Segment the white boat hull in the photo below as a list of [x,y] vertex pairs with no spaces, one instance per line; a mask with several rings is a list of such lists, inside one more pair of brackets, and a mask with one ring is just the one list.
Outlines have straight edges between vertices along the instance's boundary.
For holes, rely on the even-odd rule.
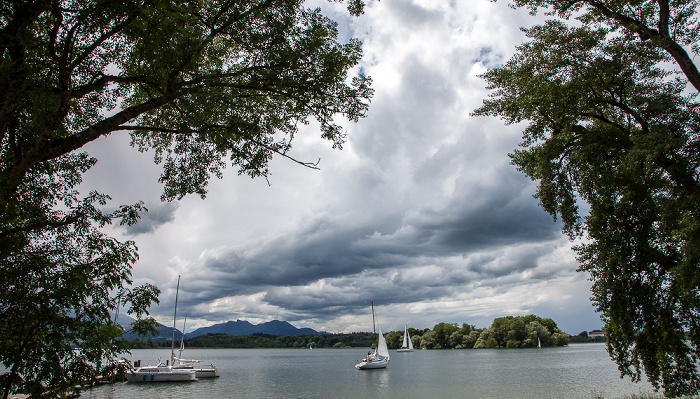
[[413,350],[414,349],[402,348],[400,349],[398,349],[397,352],[412,352]]
[[197,381],[195,370],[176,369],[165,367],[143,367],[131,371],[126,374],[126,378],[128,382],[188,382]]
[[197,379],[204,378],[217,378],[220,376],[218,370],[215,366],[211,365],[210,367],[203,367],[181,366],[176,366],[172,368],[175,370],[194,370]]
[[209,369],[203,368],[205,369],[195,369],[196,376],[198,379],[201,378],[217,378],[220,376],[217,369]]
[[386,368],[388,364],[388,360],[384,359],[380,360],[368,361],[362,361],[354,366],[358,369],[375,369]]

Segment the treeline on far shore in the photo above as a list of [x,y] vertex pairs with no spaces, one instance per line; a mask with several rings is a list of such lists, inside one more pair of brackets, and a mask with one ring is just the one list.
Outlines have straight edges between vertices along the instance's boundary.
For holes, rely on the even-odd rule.
[[[460,326],[456,323],[439,323],[432,328],[421,329],[407,328],[415,349],[525,348],[540,345],[545,347],[566,345],[570,342],[605,342],[605,337],[588,337],[585,331],[574,337],[561,331],[552,319],[530,315],[526,316],[508,316],[495,319],[490,327],[481,329],[465,323]],[[185,347],[192,348],[361,348],[376,346],[376,334],[365,332],[331,334],[315,335],[280,336],[257,334],[245,336],[236,336],[224,334],[208,334],[185,339]],[[129,340],[131,349],[158,348],[171,348],[171,341],[160,342],[144,339]],[[384,334],[390,350],[401,347],[404,331],[392,331]]]
[[[186,348],[310,348],[340,348],[369,347],[376,344],[376,334],[363,332],[354,333],[312,335],[280,336],[257,333],[245,336],[237,336],[225,334],[207,334],[185,339],[184,344]],[[155,342],[151,340],[137,339],[129,341],[132,349],[171,347],[171,341]],[[180,347],[178,342],[175,347]]]

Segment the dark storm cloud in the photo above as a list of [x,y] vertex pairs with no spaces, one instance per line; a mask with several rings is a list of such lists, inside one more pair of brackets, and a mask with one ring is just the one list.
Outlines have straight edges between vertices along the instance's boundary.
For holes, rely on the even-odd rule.
[[431,228],[437,243],[447,248],[474,250],[512,244],[516,242],[524,243],[552,239],[554,235],[559,235],[559,226],[553,223],[552,218],[530,201],[529,202],[512,199],[504,200],[504,197],[493,196],[489,204],[485,203],[459,218],[445,221],[439,224],[431,223],[425,226],[426,230]]
[[[445,300],[460,295],[466,287],[480,287],[493,290],[497,292],[521,285],[528,280],[522,277],[523,272],[539,269],[538,263],[552,251],[553,245],[520,246],[508,251],[497,251],[468,255],[461,262],[448,266],[425,265],[413,267],[409,265],[406,269],[387,268],[391,278],[386,278],[381,270],[367,270],[358,275],[323,280],[322,286],[286,287],[270,287],[262,299],[267,303],[282,308],[300,317],[329,317],[355,314],[366,305],[368,298],[375,298],[385,305],[396,305]],[[553,270],[546,276],[540,275],[542,281],[551,279],[562,273],[560,270]],[[433,261],[444,262],[444,258],[434,258]],[[415,259],[406,259],[415,263],[420,261]],[[427,269],[427,273],[423,273],[420,269]]]
[[175,212],[179,206],[177,203],[170,202],[164,203],[157,202],[146,204],[147,212],[141,212],[139,221],[133,225],[124,227],[127,235],[136,235],[155,232],[162,225],[173,222]]
[[[494,251],[498,248],[558,239],[560,227],[532,201],[526,184],[522,180],[520,184],[506,185],[494,192],[486,193],[478,204],[455,200],[446,203],[445,209],[426,208],[397,221],[394,214],[387,218],[387,225],[380,220],[372,227],[383,226],[382,233],[365,225],[353,228],[335,225],[322,217],[294,233],[263,242],[253,250],[228,250],[203,258],[189,285],[197,301],[205,302],[218,298],[264,292],[263,301],[296,313],[317,315],[353,313],[374,292],[382,292],[385,302],[410,302],[435,299],[445,295],[452,286],[465,284],[485,278],[502,277],[536,268],[537,259],[546,251],[539,248],[515,251],[512,258]],[[408,269],[429,267],[440,264],[441,270],[424,281],[407,278],[402,271]],[[322,289],[305,288],[320,281],[324,284]],[[452,258],[463,259],[456,264],[449,264]],[[390,271],[391,277],[382,276],[383,271]]]

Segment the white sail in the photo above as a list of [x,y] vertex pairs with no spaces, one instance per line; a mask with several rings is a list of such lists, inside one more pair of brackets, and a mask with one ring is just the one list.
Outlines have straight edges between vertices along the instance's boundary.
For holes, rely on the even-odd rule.
[[375,316],[374,309],[372,300],[372,308],[373,324],[378,328],[378,339],[377,346],[373,354],[368,353],[368,356],[354,366],[361,370],[386,368],[390,358],[388,348],[384,337],[378,323],[374,324]]
[[398,352],[412,352],[413,350],[413,346],[406,326],[405,325],[405,329],[404,333],[402,346],[396,351]]
[[405,329],[402,346],[401,348],[404,349],[413,350],[413,346],[406,326]]
[[374,352],[378,355],[384,357],[388,360],[390,360],[390,357],[388,349],[386,342],[379,325],[377,325],[378,331],[379,333],[377,350]]

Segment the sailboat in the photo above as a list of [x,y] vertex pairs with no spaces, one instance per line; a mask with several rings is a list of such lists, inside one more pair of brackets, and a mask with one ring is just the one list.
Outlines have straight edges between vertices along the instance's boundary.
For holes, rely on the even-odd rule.
[[404,334],[403,341],[401,348],[398,349],[397,352],[411,352],[413,351],[413,347],[407,328],[407,326],[405,326],[405,330]]
[[[171,364],[161,362],[155,366],[148,365],[146,366],[133,368],[126,373],[126,379],[130,382],[186,382],[197,381],[197,376],[195,370],[191,369],[177,369],[173,367],[174,351],[174,343],[175,321],[174,321],[173,334],[173,342],[171,346]],[[175,313],[174,320],[176,318],[177,306],[177,294],[176,292]],[[180,276],[178,276],[177,292],[179,292],[179,288]],[[140,360],[137,364],[140,364]]]
[[374,353],[368,353],[368,356],[354,366],[358,369],[371,369],[386,368],[390,359],[388,348],[380,327],[378,323],[375,323],[375,315],[372,300],[372,307],[373,325],[376,325],[378,333],[378,342]]
[[197,381],[196,374],[193,370],[184,369],[178,370],[169,365],[161,363],[156,366],[151,366],[149,365],[133,369],[126,373],[126,378],[128,382],[188,382]]
[[220,376],[217,368],[212,364],[205,366],[200,365],[201,360],[183,359],[181,354],[184,350],[184,340],[186,321],[186,316],[185,318],[182,334],[178,357],[172,355],[172,364],[174,369],[181,370],[188,370],[186,369],[194,370],[197,378],[216,378]]

